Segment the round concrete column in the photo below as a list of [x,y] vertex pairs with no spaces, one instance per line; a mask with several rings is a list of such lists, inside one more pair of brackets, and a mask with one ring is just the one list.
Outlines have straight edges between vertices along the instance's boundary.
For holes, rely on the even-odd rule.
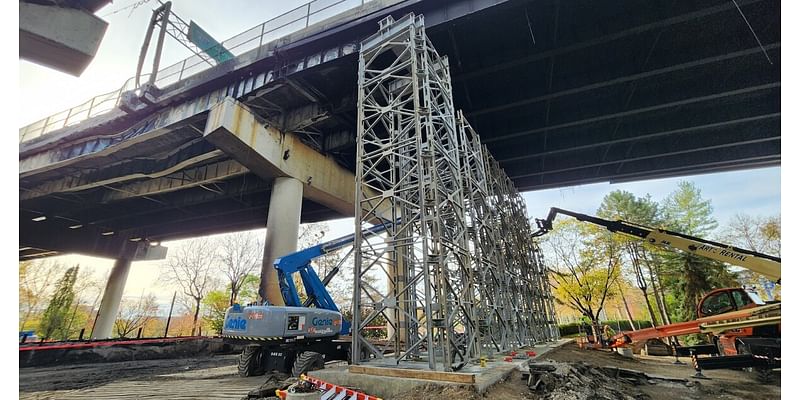
[[260,291],[262,299],[266,298],[272,305],[285,305],[281,295],[276,271],[273,265],[274,260],[297,250],[298,237],[303,196],[303,183],[295,178],[281,177],[275,179],[272,188],[268,213],[264,253],[262,266]]
[[128,275],[130,270],[131,260],[127,258],[121,258],[116,260],[111,272],[101,301],[99,313],[92,335],[92,339],[103,339],[112,337],[112,331],[117,314]]

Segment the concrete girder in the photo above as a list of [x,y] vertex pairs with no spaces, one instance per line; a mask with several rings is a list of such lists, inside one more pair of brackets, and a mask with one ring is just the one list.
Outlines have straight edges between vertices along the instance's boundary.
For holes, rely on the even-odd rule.
[[106,193],[101,202],[105,203],[134,197],[149,196],[204,185],[242,175],[248,172],[247,168],[232,159],[188,169],[157,178],[128,184],[117,187],[112,191]]
[[205,138],[262,178],[269,180],[279,177],[292,177],[304,183],[304,197],[345,215],[353,216],[355,208],[355,176],[332,159],[316,151],[303,143],[295,136],[281,132],[270,126],[265,127],[250,110],[231,98],[227,98],[211,109],[205,131]]
[[[104,229],[91,225],[75,225],[71,222],[60,220],[56,218],[49,218],[38,223],[20,219],[20,253],[27,259],[42,257],[54,253],[67,254],[72,253],[107,258],[118,258],[126,246],[138,245],[128,257],[134,261],[160,260],[166,258],[167,248],[160,245],[155,246],[142,242],[130,242],[130,238],[137,239],[131,234],[125,237],[117,233],[109,235],[104,235]],[[43,252],[29,253],[29,249],[41,249]],[[81,226],[71,230],[70,226]],[[47,227],[42,224],[53,225]]]
[[[97,180],[92,179],[91,174],[80,174],[76,176],[71,175],[49,181],[31,188],[23,188],[23,193],[20,194],[20,200],[28,200],[58,193],[76,192],[123,182],[140,179],[148,179],[147,183],[152,182],[159,178],[166,177],[174,180],[174,175],[193,176],[203,176],[207,166],[183,170],[194,164],[210,161],[221,156],[223,152],[216,150],[178,162],[166,169],[152,173],[138,172],[126,175]],[[182,180],[177,181],[182,184]]]
[[329,109],[318,103],[313,103],[306,106],[301,107],[284,114],[282,125],[282,131],[287,132],[295,132],[306,128],[320,121],[331,117],[332,114]]
[[84,71],[96,54],[107,27],[108,23],[96,16],[84,10],[48,5],[34,4],[26,2],[19,2],[19,57],[78,77]]
[[329,132],[324,136],[323,149],[325,151],[339,151],[345,149],[354,147],[356,144],[356,134],[351,131],[340,131],[338,132]]

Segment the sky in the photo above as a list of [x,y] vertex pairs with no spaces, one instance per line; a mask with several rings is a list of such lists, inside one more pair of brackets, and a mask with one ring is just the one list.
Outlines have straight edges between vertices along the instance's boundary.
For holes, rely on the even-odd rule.
[[[96,14],[110,24],[96,57],[81,77],[74,77],[22,60],[18,61],[19,76],[18,127],[22,126],[81,103],[96,95],[118,89],[126,80],[134,75],[139,52],[152,9],[159,5],[156,0],[134,7],[142,1],[121,0],[107,6]],[[711,200],[717,220],[722,227],[737,213],[759,216],[775,215],[781,212],[781,167],[752,170],[615,184],[602,183],[522,193],[527,205],[529,217],[544,218],[551,206],[591,214],[595,212],[605,194],[616,189],[627,190],[638,196],[650,195],[659,202],[675,188],[679,180],[693,181],[701,190],[704,197]],[[194,20],[219,41],[226,39],[304,3],[304,1],[278,1],[234,0],[220,2],[173,0],[173,11],[186,20]],[[125,290],[125,297],[137,297],[144,293],[155,293],[162,306],[171,300],[173,288],[162,286],[159,279],[160,262],[139,262],[133,264]],[[113,264],[113,260],[71,255],[57,258],[70,265],[78,263],[83,267],[92,269],[97,279],[104,279]],[[167,66],[191,55],[188,50],[180,46],[172,38],[167,38],[161,66]],[[351,233],[354,228],[352,219],[330,221],[331,231],[330,238]],[[181,243],[165,243],[169,248]],[[152,63],[148,60],[145,64],[146,71]],[[22,106],[37,103],[37,107]]]

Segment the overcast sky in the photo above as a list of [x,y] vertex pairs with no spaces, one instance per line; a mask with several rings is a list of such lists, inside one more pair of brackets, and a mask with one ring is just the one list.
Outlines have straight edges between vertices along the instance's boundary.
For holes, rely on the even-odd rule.
[[[74,77],[24,61],[19,61],[20,104],[37,104],[37,107],[19,107],[18,126],[22,126],[81,103],[96,95],[118,89],[126,80],[134,75],[139,52],[151,13],[159,2],[152,0],[138,7],[130,7],[138,1],[125,0],[114,2],[96,14],[109,22],[109,27],[96,57],[81,77]],[[614,189],[628,190],[639,196],[650,194],[658,202],[675,188],[680,179],[693,181],[701,188],[703,196],[712,201],[716,218],[722,226],[736,213],[765,216],[778,214],[781,206],[780,167],[737,172],[733,172],[610,185],[605,183],[523,193],[530,217],[544,217],[552,206],[593,214],[605,194]],[[186,21],[194,20],[215,38],[224,40],[304,3],[304,1],[284,1],[232,0],[222,2],[173,0],[173,10]],[[171,299],[172,289],[157,285],[159,262],[134,263],[125,292],[125,296],[136,296],[150,292],[155,293],[161,303],[166,303]],[[59,259],[94,269],[96,277],[106,277],[113,261],[79,256],[66,256]],[[177,62],[191,54],[168,37],[162,67]],[[352,219],[331,222],[331,238],[353,232],[353,223]]]

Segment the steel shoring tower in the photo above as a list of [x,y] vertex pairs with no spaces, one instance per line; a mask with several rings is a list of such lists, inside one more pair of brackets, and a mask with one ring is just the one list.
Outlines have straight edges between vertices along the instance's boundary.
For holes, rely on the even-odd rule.
[[502,262],[497,250],[498,240],[493,222],[494,214],[487,186],[487,172],[485,167],[484,150],[481,145],[479,137],[459,111],[458,120],[462,143],[463,171],[468,212],[467,216],[472,265],[478,287],[474,289],[478,302],[476,310],[480,336],[478,343],[481,349],[491,354],[508,348],[508,326],[501,312],[503,306],[500,298],[502,291],[499,278],[498,264]]
[[[447,58],[439,56],[425,34],[422,17],[408,16],[396,22],[389,17],[381,22],[379,32],[362,42],[359,63],[359,95],[356,180],[357,190],[353,312],[353,362],[392,353],[396,363],[405,360],[427,360],[429,369],[452,370],[488,352],[506,350],[554,338],[544,324],[551,319],[541,296],[549,291],[535,245],[530,242],[531,229],[526,216],[524,203],[511,182],[481,144],[477,134],[454,108]],[[380,323],[380,316],[386,319],[388,338],[379,344],[367,341],[366,327]],[[392,224],[382,237],[362,237],[361,230],[376,223]]]

